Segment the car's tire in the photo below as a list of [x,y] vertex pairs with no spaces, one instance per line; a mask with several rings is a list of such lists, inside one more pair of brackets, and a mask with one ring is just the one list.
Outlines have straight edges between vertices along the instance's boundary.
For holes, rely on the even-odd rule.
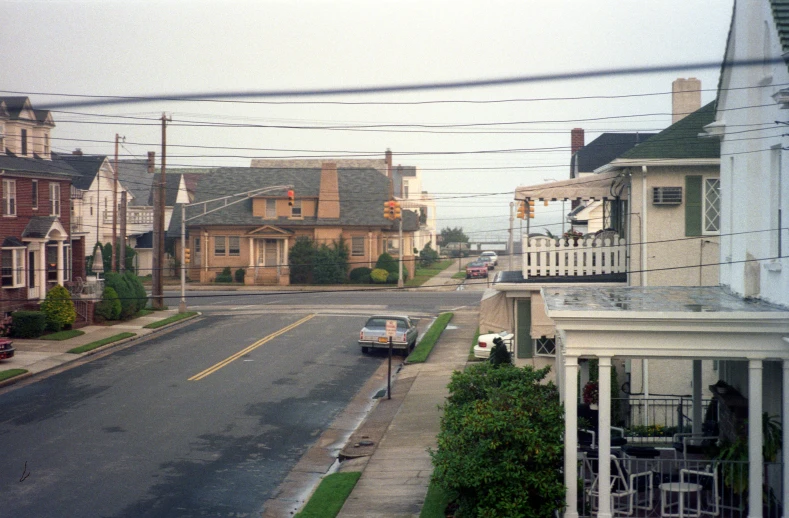
[[362,345],[361,350],[363,354],[368,354],[369,352],[369,347],[365,346],[363,346]]

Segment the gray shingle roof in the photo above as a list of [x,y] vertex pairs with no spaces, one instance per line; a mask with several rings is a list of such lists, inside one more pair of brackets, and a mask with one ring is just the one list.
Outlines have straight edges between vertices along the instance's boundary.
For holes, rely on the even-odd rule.
[[51,228],[53,223],[58,219],[56,216],[38,216],[34,217],[31,217],[27,225],[22,234],[21,238],[44,238]]
[[609,163],[616,158],[638,145],[644,142],[655,135],[655,133],[602,133],[601,135],[578,150],[571,158],[571,175],[575,171],[577,162],[579,172],[592,172],[596,169]]
[[92,183],[106,158],[106,155],[80,155],[52,153],[53,161],[60,161],[67,164],[76,171],[77,175],[72,182],[75,187],[82,190],[89,190]]
[[[396,228],[396,224],[383,217],[383,203],[389,199],[389,179],[374,169],[342,168],[337,170],[340,202],[340,217],[336,219],[305,217],[302,221],[283,218],[277,220],[263,219],[252,215],[250,199],[190,221],[188,225],[226,225],[254,227],[270,224],[285,227],[346,226],[363,226],[381,228]],[[277,185],[293,185],[297,199],[319,197],[321,168],[221,168],[199,176],[194,193],[196,202]],[[418,215],[409,211],[404,211],[404,231],[412,231],[418,229]],[[180,235],[180,209],[173,212],[168,235]],[[202,212],[202,207],[188,207],[187,219]],[[284,197],[286,189],[267,194]]]
[[9,114],[12,119],[18,118],[21,111],[24,107],[28,97],[24,96],[0,96],[0,101],[3,101],[6,105]]
[[[169,207],[174,206],[176,203],[181,180],[181,174],[176,173],[175,171],[169,171],[165,173],[165,188],[166,196],[165,205]],[[159,187],[161,180],[161,174],[156,172],[153,176],[152,184],[149,191],[148,204],[151,207],[154,203],[154,189]]]
[[19,157],[8,154],[0,154],[0,169],[9,172],[17,172],[61,176],[66,176],[74,179],[78,176],[78,172],[64,162],[59,160],[46,160],[38,158],[33,158]]
[[129,206],[149,206],[149,198],[154,175],[147,172],[147,160],[143,159],[139,160],[120,160],[118,163],[118,176],[120,184],[131,192],[133,197],[128,203]]

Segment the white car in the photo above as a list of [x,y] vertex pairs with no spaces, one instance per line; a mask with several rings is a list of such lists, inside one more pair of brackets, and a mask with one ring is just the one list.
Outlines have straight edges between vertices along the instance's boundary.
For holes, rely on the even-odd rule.
[[485,359],[489,358],[490,352],[494,345],[493,340],[500,337],[507,346],[510,353],[513,354],[513,344],[514,334],[505,330],[498,333],[493,333],[481,335],[479,337],[477,343],[473,348],[475,357]]
[[485,251],[481,253],[481,257],[490,257],[492,260],[493,266],[497,266],[498,257],[496,253],[492,251]]

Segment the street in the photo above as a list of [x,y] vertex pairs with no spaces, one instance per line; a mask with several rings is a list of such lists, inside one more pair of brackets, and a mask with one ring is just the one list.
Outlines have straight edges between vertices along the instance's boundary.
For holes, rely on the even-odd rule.
[[384,355],[362,355],[355,340],[367,314],[395,310],[428,318],[448,309],[479,303],[479,293],[291,293],[284,294],[202,292],[203,317],[181,329],[161,335],[31,384],[0,390],[0,435],[4,449],[0,466],[0,490],[4,496],[3,515],[12,516],[255,516],[295,463],[384,360]]

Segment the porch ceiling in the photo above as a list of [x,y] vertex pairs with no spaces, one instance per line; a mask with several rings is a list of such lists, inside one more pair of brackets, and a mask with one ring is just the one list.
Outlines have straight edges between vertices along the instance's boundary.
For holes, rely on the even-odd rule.
[[607,286],[585,287],[551,287],[542,288],[547,314],[554,321],[562,339],[566,356],[616,356],[636,358],[789,359],[789,349],[782,338],[789,335],[789,310],[759,300],[746,300],[731,294],[719,287],[623,287]]

